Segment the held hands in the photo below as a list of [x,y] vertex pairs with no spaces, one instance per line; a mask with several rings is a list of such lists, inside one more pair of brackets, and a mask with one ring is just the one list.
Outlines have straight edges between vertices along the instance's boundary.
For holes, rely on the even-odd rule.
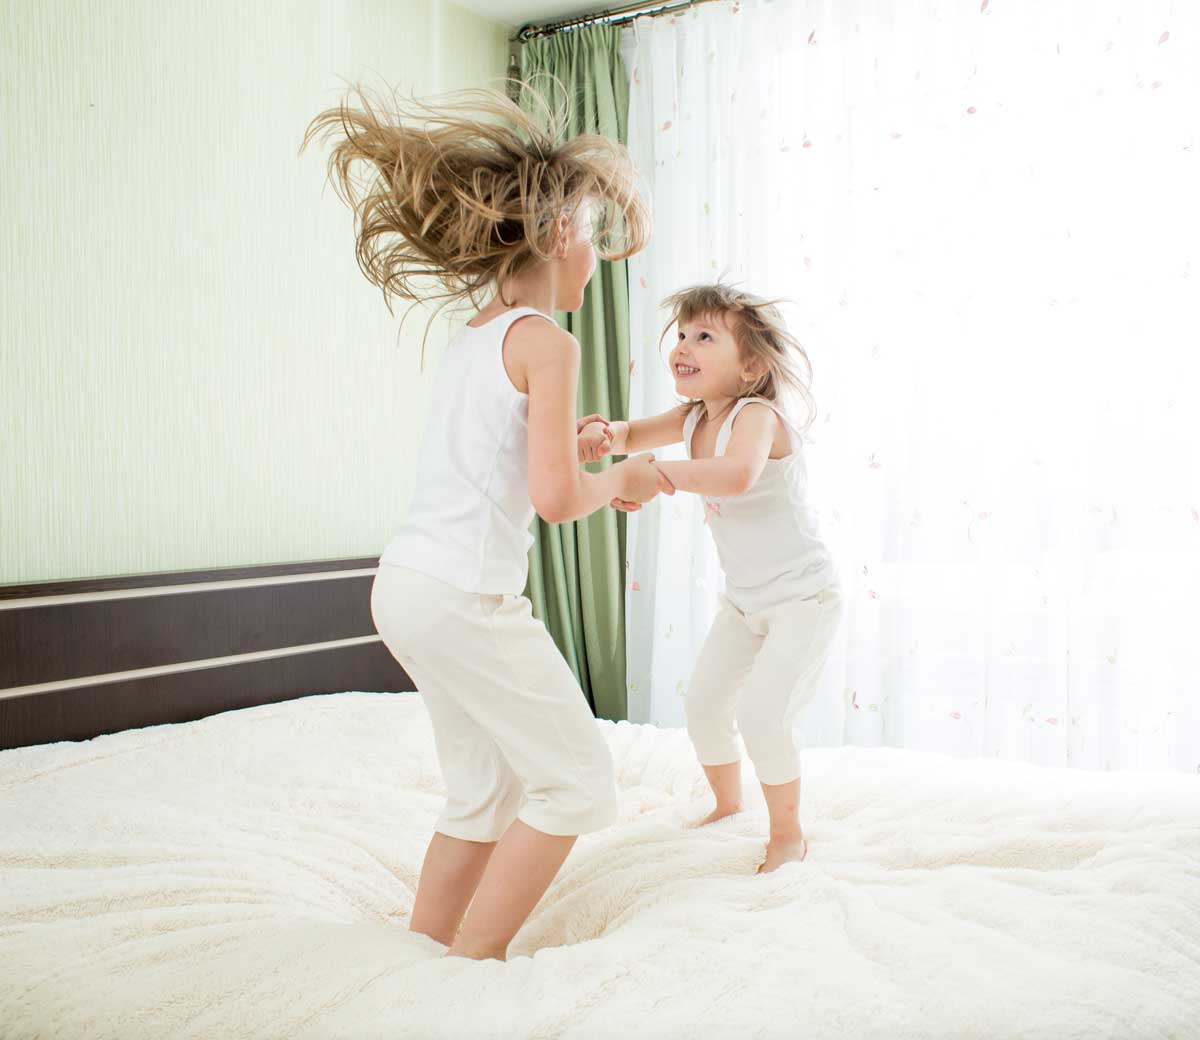
[[[627,512],[638,511],[644,503],[661,493],[673,495],[676,489],[669,479],[659,469],[652,454],[647,453],[629,458],[619,465],[622,475],[622,494],[609,502],[612,508]],[[576,420],[578,455],[580,463],[597,461],[610,454],[614,436],[610,423],[599,414],[592,414]]]
[[675,494],[675,487],[658,468],[653,455],[648,453],[629,458],[623,465],[626,474],[622,497],[611,499],[610,506],[621,511],[630,512],[639,510],[644,502],[648,501],[660,493],[671,495]]
[[593,414],[577,421],[578,451],[579,462],[599,461],[610,453],[613,434],[609,422],[597,414]]

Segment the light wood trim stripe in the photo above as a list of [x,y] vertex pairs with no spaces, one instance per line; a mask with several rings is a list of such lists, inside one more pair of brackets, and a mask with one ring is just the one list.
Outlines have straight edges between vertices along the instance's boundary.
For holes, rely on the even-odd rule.
[[372,575],[378,571],[376,567],[349,570],[312,572],[255,578],[109,590],[92,592],[28,597],[8,600],[0,600],[0,610],[9,610],[82,603],[90,603],[112,600],[213,591],[223,591],[254,587],[332,580]]
[[159,666],[81,677],[65,680],[0,689],[0,700],[68,690],[78,688],[226,666],[368,644],[381,641],[381,636],[375,634],[329,641],[170,664]]

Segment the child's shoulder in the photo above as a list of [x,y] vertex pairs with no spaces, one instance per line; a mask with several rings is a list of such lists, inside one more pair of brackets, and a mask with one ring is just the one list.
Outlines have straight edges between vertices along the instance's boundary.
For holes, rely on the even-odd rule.
[[529,360],[535,361],[544,356],[544,360],[561,359],[564,353],[578,355],[580,347],[574,335],[540,312],[531,311],[514,318],[509,326],[505,340],[506,348],[511,346],[519,351]]
[[771,402],[761,398],[746,398],[738,405],[736,413],[733,418],[734,423],[765,429],[786,426],[788,421],[786,416],[778,406]]
[[759,398],[753,398],[740,405],[734,420],[734,426],[745,436],[771,438],[770,458],[777,459],[789,456],[800,448],[801,442],[797,428],[785,411],[776,403]]

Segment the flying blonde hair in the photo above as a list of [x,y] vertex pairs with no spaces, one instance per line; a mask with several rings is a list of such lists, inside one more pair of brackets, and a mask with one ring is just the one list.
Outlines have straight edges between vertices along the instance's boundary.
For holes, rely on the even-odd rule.
[[[798,400],[808,413],[799,425],[803,431],[810,427],[816,416],[816,404],[811,392],[812,370],[811,363],[802,345],[789,331],[777,305],[780,301],[763,298],[723,283],[688,286],[662,300],[661,306],[670,310],[671,316],[663,330],[660,343],[673,326],[704,317],[721,316],[728,322],[743,362],[761,362],[763,373],[753,383],[747,384],[737,397],[762,397],[782,405],[792,399]],[[687,401],[681,407],[688,409],[702,402]]]
[[642,249],[650,233],[649,211],[638,190],[635,169],[625,147],[595,134],[563,140],[564,114],[553,112],[540,93],[526,85],[526,97],[535,114],[528,114],[501,93],[480,88],[429,99],[380,98],[357,86],[349,90],[340,104],[317,115],[306,130],[301,152],[315,140],[333,143],[327,173],[338,194],[355,213],[357,262],[367,279],[381,289],[390,310],[394,300],[480,303],[480,293],[493,288],[503,296],[505,284],[538,261],[551,258],[558,242],[560,216],[574,222],[584,205],[595,204],[594,241],[604,259],[622,259]]

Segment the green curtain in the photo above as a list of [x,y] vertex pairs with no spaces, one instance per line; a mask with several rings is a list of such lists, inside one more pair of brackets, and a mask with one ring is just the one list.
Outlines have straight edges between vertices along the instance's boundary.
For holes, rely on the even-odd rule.
[[[536,519],[527,590],[535,615],[543,620],[598,716],[615,720],[626,718],[626,669],[624,612],[626,529],[624,514],[606,508],[582,520],[553,526]],[[533,40],[522,47],[521,74],[557,106],[563,103],[562,90],[566,91],[567,135],[596,134],[626,142],[629,88],[619,49],[619,30],[609,26],[596,26]],[[578,415],[598,412],[609,418],[626,418],[629,395],[629,318],[626,262],[600,261],[578,312],[557,315],[559,321],[582,345]],[[605,460],[587,467],[594,470],[611,464]]]

